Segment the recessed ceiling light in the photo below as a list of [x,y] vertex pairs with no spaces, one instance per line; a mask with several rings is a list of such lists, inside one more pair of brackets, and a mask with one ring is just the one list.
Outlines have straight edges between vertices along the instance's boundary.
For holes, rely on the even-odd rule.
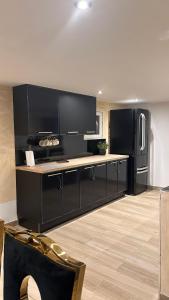
[[104,94],[103,93],[102,90],[99,90],[98,93],[100,95]]
[[80,9],[83,10],[85,10],[91,7],[92,4],[91,1],[87,0],[79,0],[75,2],[75,6]]

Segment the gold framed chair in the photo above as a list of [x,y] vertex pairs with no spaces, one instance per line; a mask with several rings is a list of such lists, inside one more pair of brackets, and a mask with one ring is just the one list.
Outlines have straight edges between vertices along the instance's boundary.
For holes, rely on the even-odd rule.
[[33,277],[39,289],[42,300],[80,300],[81,296],[84,278],[85,270],[86,267],[84,263],[78,261],[70,257],[51,239],[43,235],[26,230],[18,230],[9,226],[5,226],[4,251],[4,300],[28,300],[28,286],[29,276]]

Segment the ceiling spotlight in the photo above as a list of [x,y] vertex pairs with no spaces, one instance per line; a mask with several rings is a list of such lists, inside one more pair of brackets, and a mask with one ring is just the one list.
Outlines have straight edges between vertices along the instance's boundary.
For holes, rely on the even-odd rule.
[[85,10],[91,7],[92,4],[91,1],[87,0],[79,0],[75,2],[75,6],[80,9],[83,10]]
[[99,90],[98,93],[100,95],[104,94],[103,93],[102,90]]

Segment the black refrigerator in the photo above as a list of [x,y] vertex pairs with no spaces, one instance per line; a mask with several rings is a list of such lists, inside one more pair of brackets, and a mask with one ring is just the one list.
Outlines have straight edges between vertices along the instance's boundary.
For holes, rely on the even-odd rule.
[[148,165],[149,159],[149,141],[150,119],[150,114],[148,110],[140,109],[121,109],[117,110],[110,110],[110,154],[124,154],[129,155],[128,168],[128,194],[136,195],[142,193],[147,189],[147,185],[149,169]]

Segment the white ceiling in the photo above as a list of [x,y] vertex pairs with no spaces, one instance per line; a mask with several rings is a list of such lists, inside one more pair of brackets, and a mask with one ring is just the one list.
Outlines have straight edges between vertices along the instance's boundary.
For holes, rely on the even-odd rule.
[[31,83],[89,94],[96,95],[99,89],[103,90],[102,98],[113,101],[117,101],[133,98],[142,99],[146,101],[169,101],[169,0],[93,0],[93,7],[86,11],[81,11],[74,7],[74,0],[0,0],[0,84],[16,85],[22,83]]

